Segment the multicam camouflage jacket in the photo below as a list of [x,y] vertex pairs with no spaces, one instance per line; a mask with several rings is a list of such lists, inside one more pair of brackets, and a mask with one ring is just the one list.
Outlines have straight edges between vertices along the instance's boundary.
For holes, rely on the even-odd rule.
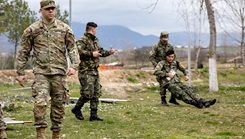
[[159,41],[158,43],[152,46],[152,50],[150,51],[150,55],[149,59],[155,68],[158,63],[159,62],[163,60],[166,60],[166,56],[165,54],[167,51],[172,49],[173,51],[174,49],[172,45],[168,43],[165,45],[164,45]]
[[71,29],[68,25],[64,23],[59,20],[55,19],[54,23],[48,28],[46,27],[41,19],[28,27],[23,33],[22,38],[21,46],[18,52],[16,62],[17,75],[24,75],[24,68],[30,56],[30,52],[33,51],[33,68],[34,74],[55,75],[55,74],[66,75],[66,71],[68,67],[66,55],[66,49],[71,62],[70,67],[76,69],[78,68],[79,61],[79,57],[76,45],[74,36]]
[[98,51],[100,52],[102,56],[100,57],[105,57],[110,55],[109,51],[105,50],[101,47],[98,44],[98,38],[92,34],[87,32],[85,32],[83,37],[78,40],[77,43],[78,51],[80,56],[79,73],[80,74],[98,75],[98,71],[99,63],[100,60],[99,57],[93,57],[93,53],[94,51]]
[[[161,81],[164,86],[170,83],[173,83],[180,82],[180,80],[179,76],[177,72],[179,69],[186,77],[187,73],[184,66],[179,63],[179,62],[175,60],[171,63],[170,63],[166,60],[162,60],[164,61],[160,61],[155,68],[155,70],[154,75],[155,75],[161,78]],[[175,75],[172,79],[168,80],[167,77],[168,79],[167,73],[172,72],[170,71],[175,71],[176,74]]]

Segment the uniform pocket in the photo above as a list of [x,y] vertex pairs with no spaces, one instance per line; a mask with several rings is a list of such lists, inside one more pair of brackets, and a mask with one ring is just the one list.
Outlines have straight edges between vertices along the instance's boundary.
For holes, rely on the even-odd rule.
[[63,98],[62,98],[64,103],[68,104],[70,99],[70,95],[69,88],[68,86],[66,77],[64,77],[63,79],[62,77],[62,81],[64,86]]

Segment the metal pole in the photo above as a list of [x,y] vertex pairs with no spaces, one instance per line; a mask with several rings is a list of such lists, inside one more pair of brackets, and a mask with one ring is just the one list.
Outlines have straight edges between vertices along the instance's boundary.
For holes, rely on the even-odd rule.
[[[72,12],[71,7],[71,2],[72,4],[71,0],[69,0],[69,24],[70,28],[72,28],[71,19],[71,10]],[[67,48],[66,51],[66,55],[68,67],[70,67],[70,62],[71,64],[70,57],[69,59]]]
[[190,44],[189,42],[188,51],[188,74],[189,76],[188,85],[191,86],[191,51]]
[[72,0],[69,0],[69,23],[70,27],[72,27],[71,20],[71,15],[72,11],[71,7],[72,3]]

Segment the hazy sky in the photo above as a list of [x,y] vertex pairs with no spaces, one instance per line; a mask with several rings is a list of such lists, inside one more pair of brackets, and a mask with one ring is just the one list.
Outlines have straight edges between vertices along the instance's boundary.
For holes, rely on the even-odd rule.
[[[174,5],[173,0],[159,0],[154,10],[150,13],[153,7],[147,9],[148,6],[157,0],[72,0],[72,21],[78,21],[76,22],[86,23],[90,21],[94,21],[99,25],[122,25],[127,27],[134,31],[138,32],[142,34],[147,35],[153,34],[158,36],[161,31],[177,32],[178,31],[185,31],[185,25],[180,23],[180,19],[177,15],[176,5]],[[38,13],[40,7],[39,0],[24,0],[27,1],[30,8]],[[55,0],[56,4],[60,4],[61,10],[66,10],[69,12],[69,0]],[[175,3],[180,0],[174,0]],[[37,15],[40,16],[40,14]]]

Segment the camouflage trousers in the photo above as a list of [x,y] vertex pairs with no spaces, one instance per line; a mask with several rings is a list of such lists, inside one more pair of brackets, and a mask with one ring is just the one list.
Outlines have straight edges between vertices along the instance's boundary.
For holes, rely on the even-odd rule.
[[68,88],[66,76],[62,75],[46,75],[36,74],[35,77],[32,87],[32,95],[35,99],[33,112],[34,114],[34,121],[35,119],[34,126],[37,128],[43,127],[47,129],[48,125],[46,118],[46,111],[48,107],[49,97],[50,95],[51,100],[50,104],[51,103],[50,109],[51,109],[50,113],[50,117],[52,125],[50,129],[53,131],[60,131],[62,127],[63,118],[65,114],[65,104],[68,102],[69,98],[69,88]]
[[78,100],[76,104],[77,107],[83,107],[83,106],[86,102],[90,101],[90,109],[98,109],[99,99],[99,98],[101,95],[101,87],[99,75],[96,76],[92,75],[80,74],[78,75],[81,87],[80,88],[80,93],[81,95]]
[[156,78],[159,83],[160,87],[160,92],[159,92],[161,97],[166,96],[166,91],[167,87],[163,84],[161,80],[162,80],[160,76],[159,78],[158,75]]
[[6,129],[6,124],[3,119],[3,113],[2,108],[0,103],[0,130]]
[[180,82],[178,83],[171,83],[168,85],[167,86],[168,90],[174,95],[174,97],[187,103],[191,101],[192,100],[198,101],[200,99],[199,94],[196,93],[195,89],[184,84]]

